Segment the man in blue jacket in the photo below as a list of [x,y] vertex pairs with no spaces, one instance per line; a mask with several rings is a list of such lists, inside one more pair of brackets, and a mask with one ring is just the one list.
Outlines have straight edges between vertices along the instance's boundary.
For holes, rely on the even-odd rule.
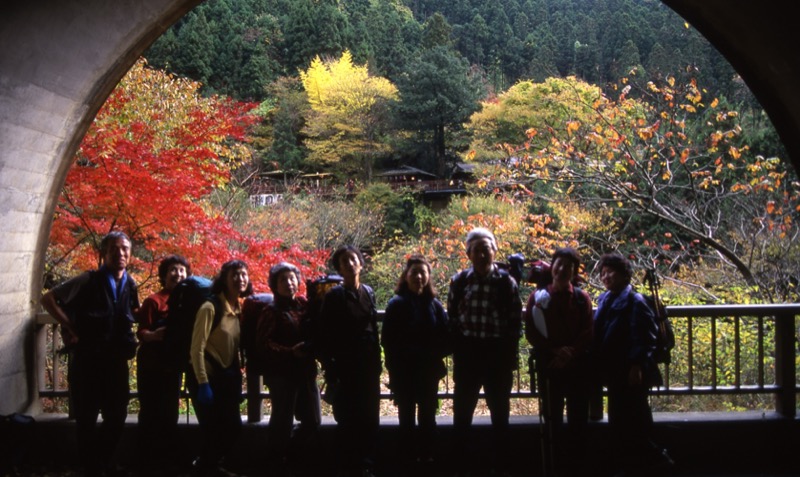
[[[41,304],[61,326],[65,344],[74,349],[69,376],[70,388],[76,421],[77,441],[79,457],[87,476],[109,476],[119,472],[111,466],[111,459],[121,436],[127,414],[129,395],[128,361],[134,357],[137,345],[132,329],[134,311],[139,305],[136,283],[125,271],[131,256],[131,241],[123,232],[111,232],[102,239],[100,246],[102,265],[98,270],[86,272],[54,288],[44,295]],[[98,413],[103,415],[102,425],[97,429]]]

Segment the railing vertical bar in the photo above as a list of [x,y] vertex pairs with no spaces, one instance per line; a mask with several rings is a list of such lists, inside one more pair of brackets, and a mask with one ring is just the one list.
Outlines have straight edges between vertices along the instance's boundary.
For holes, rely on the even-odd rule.
[[734,385],[738,390],[741,386],[741,344],[740,321],[741,317],[735,316],[734,319],[734,334],[735,338],[734,343],[734,376],[735,380]]
[[694,342],[693,321],[693,317],[687,317],[687,339],[688,343],[687,350],[687,386],[690,390],[694,388]]
[[[451,393],[451,382],[450,375],[449,373],[445,375],[444,383],[445,385],[445,391],[447,394]],[[452,360],[451,356],[447,356],[449,357],[446,357],[446,361],[447,369],[453,369],[452,364]]]
[[256,372],[246,372],[247,386],[247,417],[249,423],[257,423],[261,421],[262,417],[262,390],[263,386],[262,381],[262,376]]
[[718,317],[712,317],[711,320],[711,388],[716,390],[718,382],[718,370],[717,347],[717,329]]
[[52,324],[54,325],[50,325],[52,332],[52,340],[53,342],[51,352],[51,357],[53,365],[52,380],[52,391],[62,391],[61,384],[62,381],[61,376],[61,369],[58,351],[61,338],[60,334],[58,331],[58,325]]
[[47,354],[47,339],[48,325],[37,325],[35,335],[35,346],[37,386],[37,389],[41,391],[46,389],[47,380],[46,379],[47,371],[46,360],[48,359]]
[[796,328],[794,315],[784,313],[776,316],[775,336],[776,376],[776,384],[780,387],[775,399],[777,413],[787,418],[794,418],[796,414],[797,390],[795,356]]
[[759,315],[757,322],[758,322],[757,335],[758,333],[757,353],[758,365],[757,369],[758,375],[758,384],[760,389],[763,389],[765,385],[765,369],[766,365],[765,361],[764,344],[765,335],[764,330],[764,317]]

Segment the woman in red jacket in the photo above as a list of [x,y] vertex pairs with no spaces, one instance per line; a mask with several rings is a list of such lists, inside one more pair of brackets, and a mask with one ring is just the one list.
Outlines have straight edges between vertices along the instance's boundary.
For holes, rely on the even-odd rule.
[[136,316],[138,325],[137,335],[140,345],[137,356],[137,387],[139,395],[140,410],[138,418],[140,463],[144,470],[162,469],[167,465],[176,464],[168,461],[171,454],[160,451],[174,438],[179,416],[179,406],[181,383],[181,370],[172,364],[171,354],[164,341],[168,312],[167,301],[174,287],[192,273],[190,264],[184,257],[177,255],[170,255],[161,260],[158,269],[158,276],[162,289],[145,299]]
[[[269,285],[275,298],[263,311],[256,328],[256,357],[270,393],[271,409],[268,431],[269,439],[270,475],[284,473],[287,459],[300,456],[301,446],[316,430],[321,422],[320,396],[316,381],[317,369],[313,356],[309,352],[306,333],[307,326],[306,319],[307,302],[305,297],[299,294],[301,274],[298,268],[290,263],[282,262],[272,267],[269,274]],[[293,434],[292,430],[294,416],[300,424]]]
[[[585,291],[574,285],[581,263],[579,254],[573,248],[560,248],[553,254],[551,262],[552,283],[533,292],[526,307],[524,318],[527,340],[532,343],[542,407],[541,412],[554,440],[551,457],[555,457],[555,462],[549,463],[559,471],[569,471],[563,467],[580,462],[586,447],[586,432],[588,420],[589,370],[589,351],[591,346],[593,324],[591,299]],[[563,424],[563,414],[566,403],[567,429]]]

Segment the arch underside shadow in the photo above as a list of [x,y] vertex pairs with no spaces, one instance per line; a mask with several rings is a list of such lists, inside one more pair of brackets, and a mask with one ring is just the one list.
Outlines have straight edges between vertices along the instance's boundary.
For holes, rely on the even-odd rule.
[[[38,405],[32,350],[34,318],[38,305],[43,265],[55,203],[80,140],[108,94],[143,51],[173,23],[201,0],[35,0],[28,2],[5,2],[0,8],[0,252],[0,404],[0,414],[35,411]],[[800,157],[800,98],[795,85],[800,63],[797,35],[793,35],[792,16],[747,0],[663,0],[695,26],[729,59],[767,110],[781,137],[797,170]]]

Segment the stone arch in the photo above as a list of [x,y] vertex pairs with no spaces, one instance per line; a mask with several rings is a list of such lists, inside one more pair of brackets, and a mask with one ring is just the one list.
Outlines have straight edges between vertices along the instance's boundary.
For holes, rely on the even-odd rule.
[[5,2],[0,9],[0,143],[0,277],[0,387],[3,397],[0,401],[0,414],[36,409],[38,402],[32,345],[33,326],[40,293],[44,251],[47,246],[54,207],[76,149],[95,115],[114,87],[143,51],[173,23],[201,0],[38,0],[33,2]]
[[[37,0],[26,2],[4,2],[0,8],[0,390],[0,414],[36,410],[38,402],[33,365],[33,328],[41,287],[41,275],[54,206],[77,146],[104,99],[147,46],[201,0]],[[795,91],[800,63],[796,53],[799,40],[793,33],[792,16],[745,0],[662,0],[700,30],[733,64],[768,111],[797,168],[800,157],[800,95]]]

